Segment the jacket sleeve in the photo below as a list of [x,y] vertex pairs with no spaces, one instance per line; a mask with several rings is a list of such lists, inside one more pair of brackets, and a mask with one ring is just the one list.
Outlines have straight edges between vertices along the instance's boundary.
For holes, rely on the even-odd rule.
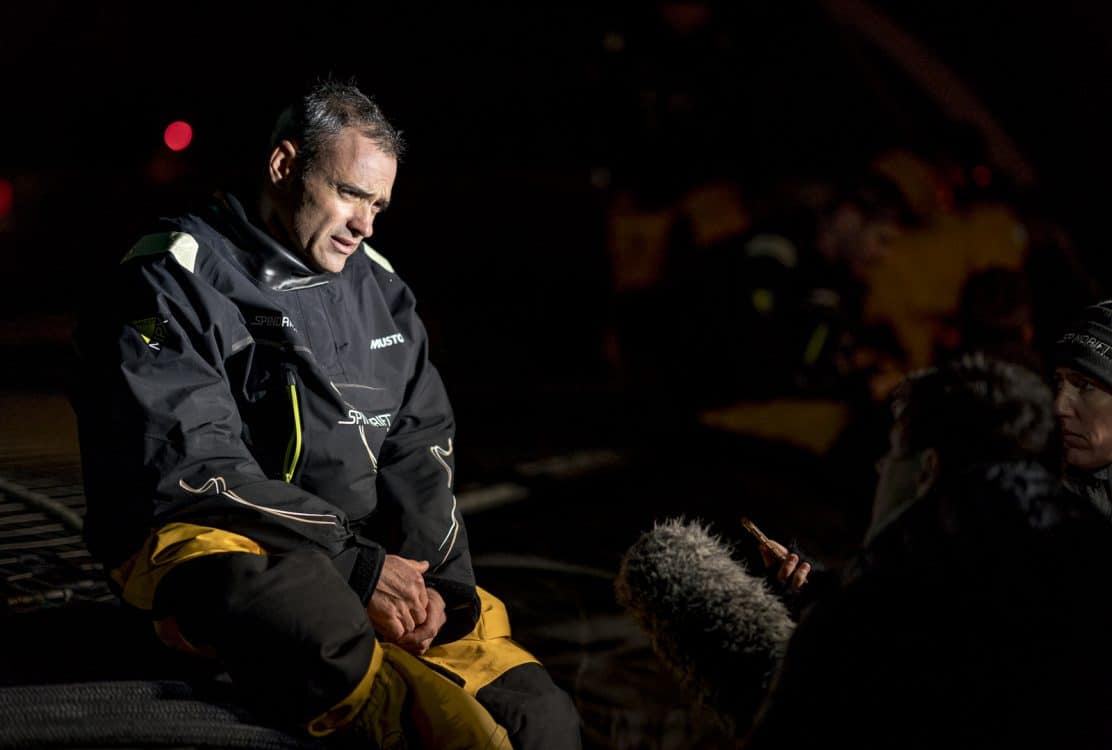
[[130,261],[121,270],[120,285],[107,296],[108,312],[79,327],[76,338],[81,374],[74,399],[79,425],[89,503],[87,533],[91,551],[113,568],[136,551],[150,530],[174,521],[213,526],[245,535],[269,547],[292,547],[310,540],[336,555],[351,537],[342,513],[326,501],[282,480],[267,477],[243,441],[243,425],[233,393],[234,372],[247,370],[242,360],[251,356],[253,340],[234,305],[205,282],[172,260]]
[[437,639],[437,643],[455,640],[471,631],[478,619],[479,603],[464,524],[454,496],[454,417],[442,380],[428,358],[427,339],[423,326],[414,312],[412,295],[407,290],[399,323],[412,332],[417,355],[401,407],[381,452],[378,483],[380,510],[376,515],[375,538],[386,539],[385,548],[401,556],[430,562],[426,582],[443,596],[448,612],[448,620]]

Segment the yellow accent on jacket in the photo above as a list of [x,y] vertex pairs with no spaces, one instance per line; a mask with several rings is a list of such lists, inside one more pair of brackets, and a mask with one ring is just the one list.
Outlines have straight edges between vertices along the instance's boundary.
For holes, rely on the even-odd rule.
[[140,609],[148,611],[152,609],[156,589],[163,578],[177,565],[186,561],[211,554],[242,553],[266,555],[266,551],[256,542],[241,535],[215,528],[175,522],[156,530],[139,551],[123,564],[111,572],[110,576],[120,587],[124,601]]
[[511,629],[508,614],[504,604],[499,599],[480,587],[476,587],[482,607],[479,620],[472,632],[457,641],[432,647],[421,658],[444,668],[464,679],[464,690],[472,696],[510,669],[528,663],[540,663],[537,659],[511,639]]

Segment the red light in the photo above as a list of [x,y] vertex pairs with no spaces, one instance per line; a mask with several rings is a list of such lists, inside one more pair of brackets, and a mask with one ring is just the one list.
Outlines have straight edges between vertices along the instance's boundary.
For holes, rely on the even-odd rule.
[[187,122],[181,121],[175,121],[168,125],[164,132],[164,141],[167,147],[173,151],[182,151],[190,145],[193,133],[192,128]]
[[6,217],[11,213],[14,201],[14,185],[8,180],[4,179],[0,179],[0,218]]
[[973,168],[972,173],[973,182],[980,188],[984,188],[988,187],[992,180],[992,172],[987,166],[980,165]]

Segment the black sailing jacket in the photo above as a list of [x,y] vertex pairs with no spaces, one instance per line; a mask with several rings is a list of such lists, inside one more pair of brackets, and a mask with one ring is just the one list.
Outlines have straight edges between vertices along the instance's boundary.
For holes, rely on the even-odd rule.
[[431,563],[426,580],[444,596],[450,618],[438,641],[468,633],[477,618],[477,601],[466,535],[453,493],[453,415],[439,375],[428,359],[426,336],[411,292],[383,257],[364,244],[339,274],[317,273],[254,225],[234,197],[222,196],[204,213],[167,221],[163,233],[144,237],[124,259],[97,312],[79,327],[75,339],[82,364],[74,398],[79,420],[88,503],[86,535],[90,550],[111,570],[133,556],[153,530],[175,521],[209,526],[241,534],[276,552],[311,546],[327,553],[366,603],[386,551]]

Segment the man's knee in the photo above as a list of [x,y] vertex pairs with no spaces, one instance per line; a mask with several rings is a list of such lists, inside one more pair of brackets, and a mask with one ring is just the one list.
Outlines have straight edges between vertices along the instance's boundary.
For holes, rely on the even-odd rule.
[[547,671],[540,664],[528,663],[511,669],[477,692],[476,698],[507,731],[516,750],[564,750],[581,748],[580,719],[572,699],[553,682]]

